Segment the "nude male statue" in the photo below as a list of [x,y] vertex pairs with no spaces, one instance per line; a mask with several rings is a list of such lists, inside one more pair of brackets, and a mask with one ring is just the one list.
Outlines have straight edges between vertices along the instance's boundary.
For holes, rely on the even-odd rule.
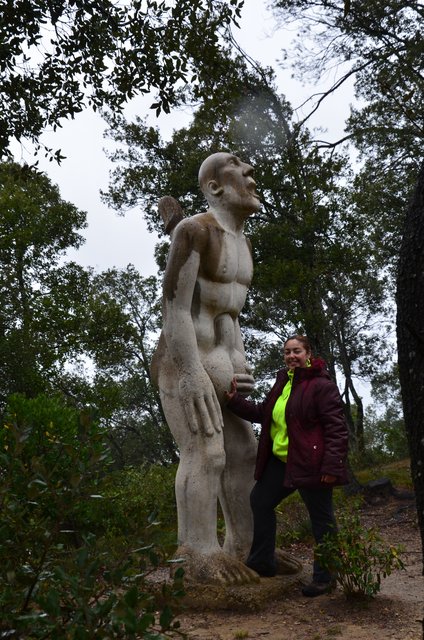
[[[250,245],[243,232],[245,220],[260,208],[260,202],[255,190],[252,167],[230,153],[219,152],[209,156],[200,167],[199,182],[210,210],[180,221],[174,230],[163,285],[163,327],[159,344],[152,363],[152,376],[159,387],[163,410],[180,452],[180,462],[176,479],[179,548],[176,555],[184,560],[185,577],[196,581],[230,583],[257,581],[259,577],[244,565],[252,541],[252,516],[249,502],[257,446],[251,425],[225,409],[225,391],[230,388],[231,380],[236,377],[239,391],[250,393],[254,383],[247,364],[238,320],[252,276],[253,268]],[[218,499],[224,515],[226,532],[223,547],[219,544],[217,534],[217,503]]]

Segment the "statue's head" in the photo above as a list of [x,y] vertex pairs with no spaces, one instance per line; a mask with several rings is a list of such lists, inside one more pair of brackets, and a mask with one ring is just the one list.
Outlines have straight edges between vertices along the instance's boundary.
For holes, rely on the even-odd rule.
[[225,152],[218,152],[207,157],[200,167],[199,174],[199,181],[200,187],[206,199],[211,207],[218,204],[234,212],[242,211],[248,215],[258,210],[260,206],[260,201],[256,191],[256,184],[253,178],[253,166],[243,162],[235,155]]

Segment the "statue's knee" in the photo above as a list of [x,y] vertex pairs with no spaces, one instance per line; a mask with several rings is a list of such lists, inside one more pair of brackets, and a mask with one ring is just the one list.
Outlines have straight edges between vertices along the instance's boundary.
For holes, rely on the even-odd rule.
[[222,441],[218,441],[218,439],[211,438],[209,439],[204,439],[199,450],[198,449],[196,457],[200,472],[204,474],[213,474],[214,476],[221,473],[225,466],[226,456]]
[[191,449],[191,451],[181,455],[179,467],[177,474],[180,478],[199,474],[204,477],[213,474],[213,475],[220,474],[225,467],[226,459],[225,451],[220,447],[209,447],[211,446],[195,450]]
[[223,449],[217,450],[219,449],[214,449],[206,453],[206,464],[214,473],[221,474],[225,467],[226,461],[226,457],[225,453]]

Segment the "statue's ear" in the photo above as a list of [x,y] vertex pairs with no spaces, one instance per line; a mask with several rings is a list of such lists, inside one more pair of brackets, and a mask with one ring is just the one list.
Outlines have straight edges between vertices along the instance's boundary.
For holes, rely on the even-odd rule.
[[210,194],[214,196],[218,196],[222,194],[223,190],[224,190],[222,186],[218,185],[218,183],[214,180],[209,180],[207,184],[207,187]]

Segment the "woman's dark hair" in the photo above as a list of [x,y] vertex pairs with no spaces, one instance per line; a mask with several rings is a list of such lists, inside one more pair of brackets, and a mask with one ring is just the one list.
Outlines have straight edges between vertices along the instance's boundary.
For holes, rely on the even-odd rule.
[[285,340],[284,344],[284,348],[289,340],[294,340],[294,339],[298,341],[302,344],[306,351],[311,353],[312,355],[312,350],[310,342],[308,337],[303,335],[298,334],[290,336]]

